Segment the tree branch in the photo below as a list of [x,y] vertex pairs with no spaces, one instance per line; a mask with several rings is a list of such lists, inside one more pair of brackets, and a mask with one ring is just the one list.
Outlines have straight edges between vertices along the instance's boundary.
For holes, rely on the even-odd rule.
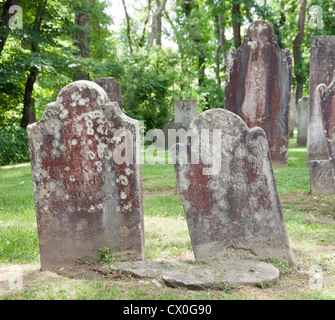
[[153,15],[152,22],[152,28],[150,36],[148,41],[147,46],[150,47],[152,46],[155,39],[157,35],[158,29],[159,31],[158,25],[159,27],[159,22],[161,18],[163,12],[165,8],[167,1],[168,0],[162,0],[162,1]]
[[127,34],[129,46],[130,52],[131,53],[133,52],[132,45],[131,37],[130,32],[130,18],[128,14],[125,2],[125,0],[122,0],[122,2],[124,9],[125,14],[127,23]]

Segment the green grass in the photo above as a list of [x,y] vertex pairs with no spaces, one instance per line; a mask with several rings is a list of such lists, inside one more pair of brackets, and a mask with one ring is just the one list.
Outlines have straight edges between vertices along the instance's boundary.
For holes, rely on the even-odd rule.
[[[309,193],[309,170],[306,166],[306,147],[297,147],[295,138],[289,140],[288,167],[273,167],[290,242],[298,263],[299,271],[294,270],[280,261],[270,261],[281,271],[281,280],[279,285],[261,289],[239,288],[223,291],[192,292],[182,289],[163,288],[159,289],[150,281],[141,282],[132,278],[114,279],[95,277],[88,279],[62,277],[58,279],[30,282],[21,291],[2,295],[1,299],[17,299],[21,296],[25,299],[191,299],[334,299],[335,295],[335,196],[325,195],[313,195]],[[39,264],[39,252],[31,173],[30,166],[10,168],[0,167],[0,265],[25,264]],[[146,258],[150,260],[169,260],[192,259],[193,252],[181,201],[179,195],[171,194],[145,196],[143,200],[144,205]],[[154,158],[164,164],[142,165],[143,188],[144,192],[175,190],[176,182],[174,166],[166,163],[169,156],[168,151],[160,151]],[[325,285],[321,291],[308,290],[308,281],[307,270],[314,265],[320,265],[324,271]],[[40,273],[36,271],[26,276],[34,278]]]

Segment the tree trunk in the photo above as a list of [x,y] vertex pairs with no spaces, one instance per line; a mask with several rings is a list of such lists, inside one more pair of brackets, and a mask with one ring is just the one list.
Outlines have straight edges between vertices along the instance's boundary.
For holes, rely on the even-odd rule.
[[0,55],[5,45],[9,32],[9,21],[12,15],[9,12],[10,7],[14,5],[18,5],[19,4],[19,0],[7,0],[4,5],[0,23],[0,31],[1,29],[0,38]]
[[215,51],[216,72],[216,78],[218,86],[221,86],[220,71],[220,51],[223,49],[225,40],[224,31],[225,33],[223,22],[223,15],[220,15],[218,18],[218,30],[219,42],[217,47]]
[[307,0],[303,0],[301,6],[299,14],[298,27],[298,34],[297,34],[295,39],[294,40],[293,49],[294,67],[294,71],[297,83],[296,92],[296,103],[298,103],[298,100],[303,96],[303,92],[304,78],[301,74],[301,70],[298,70],[301,68],[302,62],[301,44],[303,40],[304,35],[305,21],[306,10],[307,4]]
[[34,122],[35,121],[35,117],[34,108],[35,107],[34,100],[32,97],[33,89],[38,73],[37,69],[33,68],[32,68],[28,77],[25,88],[24,101],[23,116],[21,120],[20,126],[25,129],[29,124]]
[[[158,44],[157,42],[157,35],[158,35],[160,30],[159,29],[161,26],[161,21],[162,15],[166,5],[167,1],[168,0],[163,0],[159,3],[157,0],[156,3],[158,6],[156,10],[153,15],[152,20],[152,28],[148,42],[147,46],[150,47],[152,46],[155,39],[156,39],[156,44]],[[158,40],[161,41],[160,38]]]
[[145,40],[145,34],[147,25],[149,20],[151,9],[151,1],[153,0],[148,0],[147,14],[144,22],[144,28],[143,26],[142,36],[140,40],[139,46],[142,47],[143,47]]
[[232,8],[232,14],[233,28],[233,32],[234,44],[235,48],[238,48],[241,44],[241,32],[240,34],[241,26],[241,21],[242,19],[240,9],[240,5],[239,0],[233,0],[232,3],[233,7]]
[[133,52],[132,45],[130,30],[130,18],[128,14],[125,2],[125,0],[122,0],[122,2],[124,9],[126,19],[127,23],[127,34],[129,46],[130,53],[132,53]]
[[[157,32],[155,42],[156,40],[156,45],[157,45],[161,46],[162,44],[161,36],[162,34],[162,14],[160,15],[159,16],[157,20]],[[160,0],[156,0],[156,4],[158,8],[160,4]]]
[[[75,24],[79,26],[83,29],[83,32],[78,33],[80,34],[76,34],[73,36],[74,44],[75,46],[79,48],[79,51],[74,55],[80,56],[84,58],[90,58],[89,38],[90,30],[90,12],[84,11],[82,12],[77,12],[75,16]],[[74,75],[75,80],[90,80],[89,73],[85,72],[75,72]],[[90,1],[91,0],[85,0],[87,6],[89,5]]]
[[[24,104],[20,126],[23,128],[27,127],[29,123],[35,122],[34,104],[34,100],[32,96],[34,85],[38,74],[38,70],[33,66],[30,70],[27,80],[25,88],[24,100]],[[39,3],[33,27],[33,31],[40,32],[42,22],[42,18],[47,4],[47,0],[39,1]],[[31,49],[32,53],[38,52],[39,48],[38,47],[38,43],[32,40],[31,45]]]

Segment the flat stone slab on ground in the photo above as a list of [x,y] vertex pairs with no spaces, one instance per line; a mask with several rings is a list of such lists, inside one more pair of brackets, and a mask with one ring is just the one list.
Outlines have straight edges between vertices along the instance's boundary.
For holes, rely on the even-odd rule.
[[132,275],[141,278],[151,278],[162,277],[165,283],[173,287],[185,287],[191,289],[221,289],[228,285],[242,285],[261,286],[270,283],[277,284],[279,277],[279,270],[271,264],[253,260],[206,261],[201,259],[196,261],[169,262],[153,261],[138,261],[116,262],[111,265],[110,270]]

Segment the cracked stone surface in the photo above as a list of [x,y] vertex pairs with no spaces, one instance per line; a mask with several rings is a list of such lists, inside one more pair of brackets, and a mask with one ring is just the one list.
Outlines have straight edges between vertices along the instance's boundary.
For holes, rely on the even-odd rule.
[[264,130],[258,127],[249,129],[245,123],[238,115],[223,109],[211,109],[200,114],[192,121],[189,127],[192,133],[191,142],[186,145],[177,143],[171,150],[175,165],[177,180],[194,252],[196,259],[209,259],[214,256],[219,259],[262,258],[276,258],[286,261],[292,265],[296,264],[294,256],[291,251],[272,166],[268,144]]
[[271,264],[263,262],[251,260],[210,261],[199,261],[164,262],[156,261],[140,261],[118,262],[113,263],[110,268],[112,272],[120,272],[141,278],[152,278],[161,277],[166,284],[173,287],[185,287],[189,289],[221,289],[228,285],[242,285],[261,286],[269,283],[274,284],[278,282],[279,276],[279,270]]

